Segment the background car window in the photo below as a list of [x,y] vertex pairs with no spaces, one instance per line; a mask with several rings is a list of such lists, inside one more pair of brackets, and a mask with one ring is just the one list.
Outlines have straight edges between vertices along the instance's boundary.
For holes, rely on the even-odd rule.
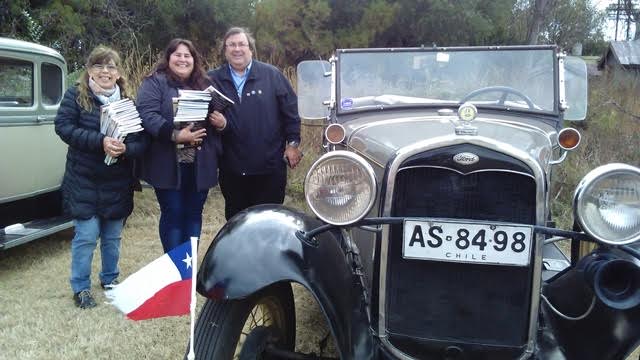
[[42,72],[41,86],[42,102],[45,105],[54,105],[60,103],[62,96],[62,70],[56,65],[48,63],[43,63],[41,68]]
[[34,76],[33,63],[26,61],[3,58],[0,57],[0,107],[31,107],[33,104],[33,80]]

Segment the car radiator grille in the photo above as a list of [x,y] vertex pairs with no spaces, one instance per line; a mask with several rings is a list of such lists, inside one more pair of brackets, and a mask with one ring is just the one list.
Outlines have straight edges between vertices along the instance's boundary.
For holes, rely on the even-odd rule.
[[[391,343],[408,354],[441,354],[450,346],[455,346],[465,351],[477,352],[478,346],[495,350],[488,358],[496,359],[509,358],[521,352],[527,341],[531,292],[532,266],[522,267],[402,259],[402,225],[395,225],[391,227],[388,253],[387,290],[387,329]],[[391,216],[452,218],[535,224],[536,186],[533,177],[515,171],[531,173],[524,164],[493,151],[468,146],[441,150],[436,154],[423,154],[404,163],[405,167],[396,175]],[[491,165],[491,169],[462,174],[446,162],[458,151],[473,151]]]

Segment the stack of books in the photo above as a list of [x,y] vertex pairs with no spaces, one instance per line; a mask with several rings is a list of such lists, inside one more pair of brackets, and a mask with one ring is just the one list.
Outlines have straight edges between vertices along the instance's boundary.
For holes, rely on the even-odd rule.
[[[125,98],[120,100],[107,104],[101,106],[100,126],[100,132],[106,136],[114,138],[123,142],[127,134],[138,132],[143,130],[139,114],[133,101],[129,99]],[[110,165],[118,160],[108,155],[104,159],[105,164]]]
[[[222,112],[228,107],[234,104],[234,101],[230,99],[212,86],[204,90],[188,90],[178,89],[179,97],[173,98],[174,123],[174,127],[179,130],[192,124],[191,132],[205,127],[208,114],[214,111]],[[177,148],[193,147],[195,144],[176,144]]]
[[205,121],[209,113],[216,110],[221,112],[229,106],[234,104],[233,100],[228,98],[212,86],[204,90],[188,90],[178,89],[179,97],[173,98],[174,116],[174,122],[190,122]]
[[211,94],[205,91],[193,90],[178,90],[179,97],[173,98],[174,114],[174,122],[186,122],[203,121],[206,119],[208,112],[208,105],[211,100]]

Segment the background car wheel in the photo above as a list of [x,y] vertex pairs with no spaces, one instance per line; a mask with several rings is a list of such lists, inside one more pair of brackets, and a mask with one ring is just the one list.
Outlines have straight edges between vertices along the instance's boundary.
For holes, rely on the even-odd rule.
[[293,296],[290,284],[286,283],[274,285],[246,299],[239,300],[217,301],[208,299],[203,307],[196,323],[195,330],[194,350],[198,360],[219,360],[260,359],[260,351],[270,343],[281,349],[293,351],[295,344],[295,312]]

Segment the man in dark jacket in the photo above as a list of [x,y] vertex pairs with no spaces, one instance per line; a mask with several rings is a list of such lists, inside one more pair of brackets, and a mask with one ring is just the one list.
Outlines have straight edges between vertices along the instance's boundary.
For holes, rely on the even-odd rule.
[[297,98],[289,82],[281,72],[273,66],[253,59],[255,48],[255,41],[249,32],[242,28],[230,28],[225,35],[221,51],[227,62],[217,69],[208,73],[213,81],[225,95],[234,100],[236,104],[225,112],[228,123],[223,131],[223,155],[220,171],[220,185],[225,201],[225,215],[228,220],[238,212],[250,206],[267,203],[282,203],[284,199],[287,173],[286,165],[294,169],[303,155],[298,148],[300,141],[300,120],[297,110]]

